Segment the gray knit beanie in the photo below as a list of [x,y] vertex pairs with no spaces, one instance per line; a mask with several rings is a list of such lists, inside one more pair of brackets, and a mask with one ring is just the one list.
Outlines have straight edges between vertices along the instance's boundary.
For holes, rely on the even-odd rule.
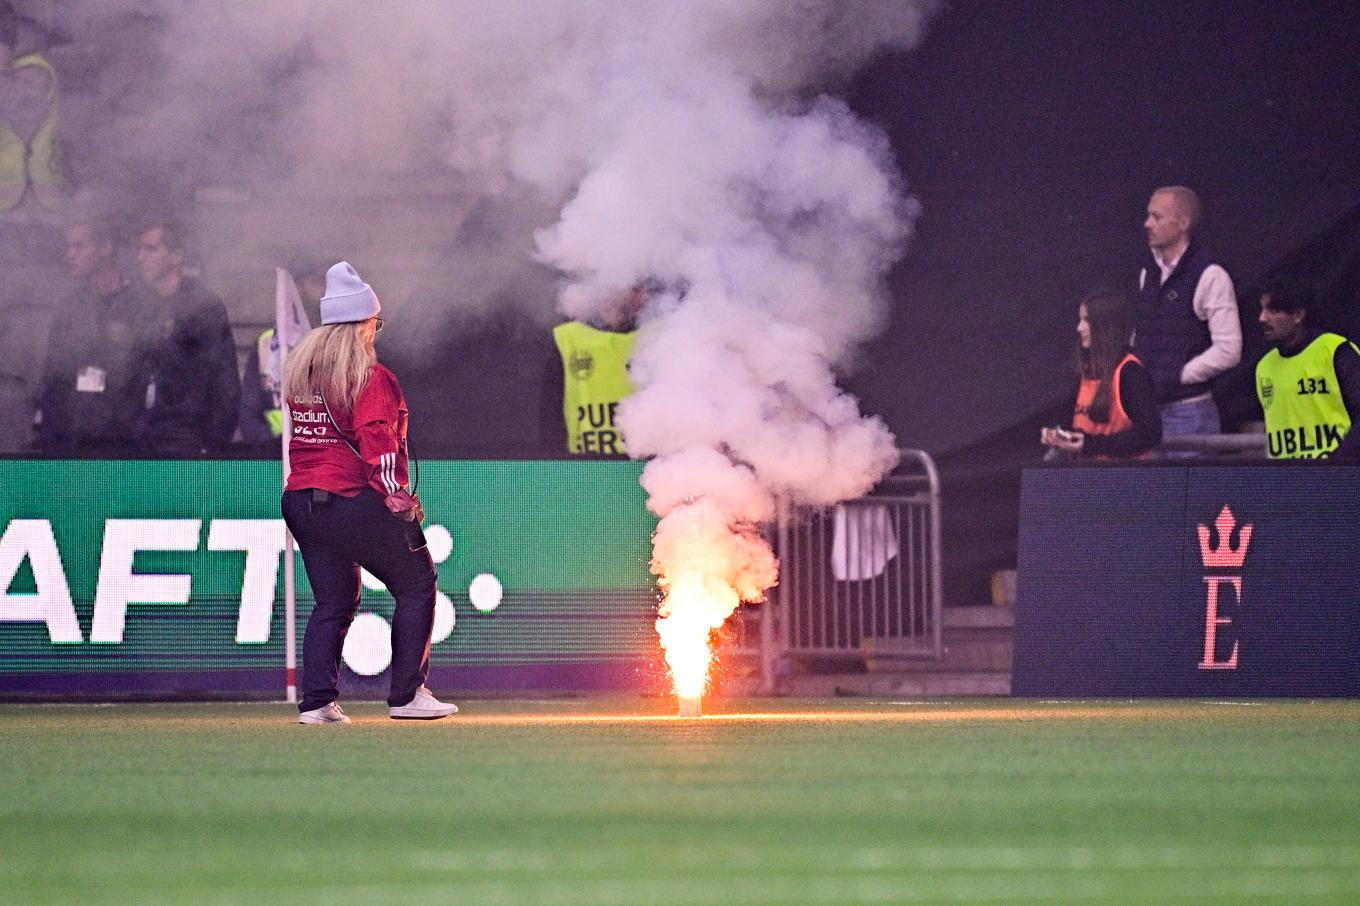
[[380,302],[370,286],[364,282],[353,267],[347,262],[342,261],[330,267],[326,274],[326,294],[320,299],[321,321],[323,325],[357,322],[361,322],[378,315],[381,309]]

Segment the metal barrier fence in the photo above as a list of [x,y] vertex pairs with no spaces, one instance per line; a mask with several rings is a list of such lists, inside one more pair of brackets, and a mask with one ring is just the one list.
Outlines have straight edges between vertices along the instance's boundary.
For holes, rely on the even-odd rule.
[[943,651],[941,629],[942,599],[940,485],[934,461],[922,450],[902,450],[903,463],[868,496],[830,508],[781,508],[775,531],[775,549],[780,561],[780,581],[764,605],[739,611],[729,652],[759,657],[760,690],[774,693],[782,667],[794,659],[862,659],[870,647],[897,656],[940,657]]

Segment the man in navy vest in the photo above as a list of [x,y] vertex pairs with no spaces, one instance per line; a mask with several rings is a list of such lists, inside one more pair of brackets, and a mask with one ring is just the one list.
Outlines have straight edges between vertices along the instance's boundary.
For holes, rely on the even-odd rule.
[[1140,295],[1136,315],[1135,352],[1150,373],[1162,419],[1164,436],[1220,433],[1220,416],[1210,392],[1210,380],[1240,362],[1242,345],[1240,323],[1233,283],[1224,268],[1212,261],[1193,236],[1202,214],[1197,193],[1183,186],[1158,187],[1149,200],[1145,225],[1150,255],[1139,276]]

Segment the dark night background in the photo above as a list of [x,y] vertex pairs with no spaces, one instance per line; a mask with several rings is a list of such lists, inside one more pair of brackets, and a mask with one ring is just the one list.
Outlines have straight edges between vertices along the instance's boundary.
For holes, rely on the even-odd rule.
[[1199,191],[1207,209],[1202,237],[1235,279],[1244,323],[1244,362],[1215,386],[1227,429],[1259,417],[1250,375],[1265,347],[1255,320],[1254,288],[1268,276],[1287,272],[1311,278],[1325,297],[1324,326],[1360,336],[1360,7],[1346,3],[954,3],[913,55],[884,60],[864,73],[853,88],[853,105],[888,130],[904,173],[925,207],[915,240],[892,279],[897,310],[888,332],[866,352],[867,368],[848,382],[868,411],[884,414],[903,446],[922,447],[938,458],[945,481],[946,603],[985,602],[991,570],[1013,566],[1020,467],[1038,460],[1037,428],[1067,415],[1074,386],[1068,367],[1078,298],[1097,285],[1133,285],[1144,249],[1141,227],[1147,197],[1156,185],[1187,184]]
[[[1039,458],[1038,428],[1068,415],[1075,384],[1069,369],[1077,301],[1086,292],[1101,285],[1133,286],[1144,247],[1142,224],[1147,197],[1157,185],[1188,184],[1200,192],[1207,213],[1201,235],[1235,280],[1244,321],[1244,362],[1215,387],[1228,428],[1257,417],[1250,373],[1263,351],[1252,288],[1284,270],[1313,278],[1325,299],[1324,325],[1360,336],[1360,8],[1351,3],[956,2],[933,23],[923,46],[909,54],[883,56],[863,71],[846,93],[856,111],[886,129],[911,192],[924,204],[915,238],[890,279],[895,306],[891,324],[845,381],[868,412],[884,416],[904,447],[922,447],[940,462],[945,482],[946,603],[974,604],[986,601],[991,571],[1014,566],[1019,469]],[[485,323],[453,340],[436,373],[413,361],[401,372],[414,408],[468,392],[483,404],[450,418],[423,439],[425,455],[542,456],[538,428],[542,366],[554,356],[545,335],[508,320]]]
[[[1360,201],[1360,63],[1360,9],[1350,3],[958,3],[936,22],[919,52],[875,65],[854,85],[853,104],[889,131],[903,171],[925,207],[916,238],[893,278],[896,313],[888,333],[868,351],[869,371],[853,380],[868,410],[885,414],[903,444],[942,454],[965,447],[1050,406],[1071,391],[1066,367],[1079,296],[1100,285],[1133,285],[1144,248],[1141,227],[1147,197],[1155,186],[1178,183],[1196,187],[1207,206],[1203,238],[1244,290],[1293,251],[1343,221]],[[1259,341],[1248,299],[1240,293],[1249,344]]]

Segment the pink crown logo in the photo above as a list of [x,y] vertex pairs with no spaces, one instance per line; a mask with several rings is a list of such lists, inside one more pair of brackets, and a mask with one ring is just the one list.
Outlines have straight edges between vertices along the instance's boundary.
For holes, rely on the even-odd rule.
[[1253,524],[1243,524],[1240,528],[1239,542],[1235,548],[1231,544],[1231,536],[1238,524],[1231,510],[1226,504],[1219,514],[1214,524],[1217,531],[1217,546],[1210,547],[1210,530],[1208,525],[1198,524],[1198,535],[1203,565],[1207,568],[1240,568],[1245,560],[1253,531]]

